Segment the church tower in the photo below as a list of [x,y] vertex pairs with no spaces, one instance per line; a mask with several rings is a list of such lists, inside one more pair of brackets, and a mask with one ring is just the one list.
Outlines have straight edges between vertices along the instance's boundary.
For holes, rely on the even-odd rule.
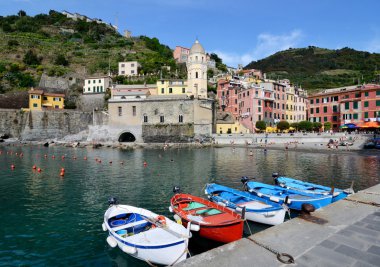
[[206,54],[204,49],[197,39],[191,47],[187,62],[188,82],[188,91],[191,91],[195,98],[207,98],[207,63]]

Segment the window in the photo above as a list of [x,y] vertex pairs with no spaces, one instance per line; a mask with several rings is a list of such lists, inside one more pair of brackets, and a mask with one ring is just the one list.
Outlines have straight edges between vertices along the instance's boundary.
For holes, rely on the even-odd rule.
[[164,94],[164,88],[161,88],[161,93]]
[[198,78],[198,72],[195,73],[195,78]]
[[237,104],[237,99],[235,99],[235,104]]
[[136,116],[136,106],[132,106],[132,115],[135,116]]
[[261,107],[258,107],[258,112],[261,112]]
[[183,121],[183,115],[179,115],[179,122],[182,123]]
[[98,82],[101,83],[101,82],[100,78]]
[[369,106],[369,102],[367,101],[364,102],[364,107],[368,107]]
[[49,99],[45,96],[44,95],[43,100],[47,100]]
[[55,105],[55,109],[59,109],[59,105]]
[[353,119],[358,119],[358,114],[356,113],[353,114]]
[[366,92],[364,93],[366,98],[367,97],[369,96],[369,92]]
[[121,67],[125,67],[125,64],[121,64]]
[[135,70],[131,70],[131,74],[135,74]]
[[368,118],[369,117],[369,113],[368,112],[364,112],[364,118]]
[[327,113],[327,106],[323,107],[323,112],[326,113]]
[[100,86],[100,91],[103,92],[103,86]]
[[249,96],[249,91],[247,91],[247,96]]
[[143,120],[145,124],[146,123],[148,122],[148,117],[145,113],[143,116]]
[[324,122],[327,122],[328,121],[326,116],[325,118],[324,116]]
[[380,90],[377,90],[376,92],[376,96],[380,96]]
[[169,92],[170,94],[173,93],[172,88],[169,88]]
[[38,107],[38,104],[37,103],[33,103],[33,107]]
[[285,117],[283,113],[282,116],[283,121]]
[[337,120],[337,116],[333,116],[332,119],[335,123]]
[[316,112],[318,115],[319,111],[319,108],[316,108]]
[[54,96],[53,101],[61,101],[61,98],[57,97],[55,97]]
[[319,99],[316,99],[316,104],[320,103],[319,102]]
[[288,115],[286,115],[286,119],[288,120]]
[[337,106],[335,104],[333,107],[333,112],[337,112]]
[[345,109],[348,110],[349,110],[349,102],[346,102],[345,105]]
[[91,87],[88,87],[88,93],[91,89]]
[[38,95],[31,95],[31,99],[40,99],[40,96]]
[[121,116],[122,116],[122,107],[119,106],[118,109],[118,115]]
[[132,62],[131,67],[134,67],[136,65],[133,63]]
[[380,100],[376,100],[376,106],[380,106]]
[[261,120],[262,119],[260,114],[259,116],[258,114],[258,120]]
[[314,108],[311,108],[310,110],[310,114],[314,114]]
[[314,104],[314,100],[312,98],[310,101],[310,104]]
[[185,93],[185,88],[182,88],[182,93]]
[[160,123],[164,123],[164,116],[162,115],[160,115]]
[[88,80],[88,84],[92,83],[90,82],[92,81]]
[[356,92],[355,95],[356,99],[357,98],[361,96],[361,93],[360,92]]
[[358,109],[358,102],[356,101],[354,102],[353,103],[353,107],[354,109]]

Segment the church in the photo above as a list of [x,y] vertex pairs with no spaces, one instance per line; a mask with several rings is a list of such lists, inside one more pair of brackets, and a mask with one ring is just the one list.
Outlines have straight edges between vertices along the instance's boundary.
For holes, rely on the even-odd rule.
[[[187,83],[183,86],[183,90],[173,91],[169,93],[161,93],[161,88],[157,87],[157,92],[153,94],[150,90],[139,89],[133,90],[122,90],[112,89],[111,97],[108,101],[108,122],[106,127],[102,127],[103,134],[96,141],[138,142],[153,143],[176,142],[191,142],[195,140],[201,140],[211,136],[214,118],[213,114],[214,106],[214,100],[207,97],[207,69],[206,52],[197,39],[191,48],[187,62]],[[107,136],[108,140],[98,140]]]

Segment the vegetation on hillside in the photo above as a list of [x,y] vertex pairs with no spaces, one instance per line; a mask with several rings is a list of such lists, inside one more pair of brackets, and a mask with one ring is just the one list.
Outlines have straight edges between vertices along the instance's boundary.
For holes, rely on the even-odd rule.
[[263,59],[249,63],[244,69],[252,68],[261,70],[267,74],[267,78],[276,79],[281,79],[285,78],[290,79],[292,83],[300,85],[307,89],[320,89],[331,88],[362,83],[368,83],[378,81],[380,72],[380,54],[358,51],[347,47],[336,50],[332,50],[309,46],[308,48],[290,49],[282,51]]
[[140,79],[119,78],[118,82],[127,83],[146,82],[148,76],[150,81],[154,81],[161,76],[165,78],[174,77],[182,78],[186,76],[186,70],[181,66],[177,66],[172,55],[172,51],[168,46],[161,44],[157,38],[151,38],[144,36],[129,38],[123,37],[109,25],[70,19],[58,12],[52,10],[47,14],[40,14],[33,17],[27,15],[25,11],[20,11],[15,15],[0,18],[0,93],[18,89],[27,89],[31,86],[37,86],[42,73],[52,76],[63,76],[68,73],[75,73],[82,77],[94,74],[107,74],[109,69],[116,74],[119,61],[138,61],[141,65],[139,71]]

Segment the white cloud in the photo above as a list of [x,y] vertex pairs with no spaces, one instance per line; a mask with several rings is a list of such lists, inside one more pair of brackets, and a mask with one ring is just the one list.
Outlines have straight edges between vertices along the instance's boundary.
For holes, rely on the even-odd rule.
[[302,32],[299,30],[293,30],[292,32],[285,34],[279,35],[275,35],[268,33],[263,33],[259,34],[257,38],[257,42],[253,50],[249,52],[242,54],[232,53],[224,51],[218,50],[212,51],[224,60],[222,61],[229,66],[236,66],[240,64],[246,65],[252,61],[260,59],[268,56],[278,51],[285,50],[291,47],[295,47],[299,43],[302,38]]

